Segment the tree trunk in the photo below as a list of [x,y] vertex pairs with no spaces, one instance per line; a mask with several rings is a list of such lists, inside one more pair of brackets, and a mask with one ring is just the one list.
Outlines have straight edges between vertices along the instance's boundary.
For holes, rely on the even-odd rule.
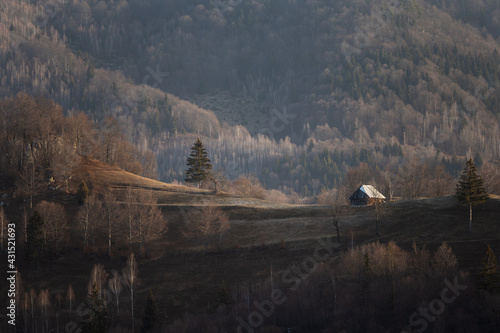
[[116,294],[116,300],[117,314],[118,318],[120,314],[119,311],[120,313],[119,302],[119,294]]
[[132,332],[135,332],[135,328],[134,311],[134,303],[133,290],[133,286],[131,289],[131,306],[132,322]]
[[220,234],[218,248],[219,246],[219,250],[221,246],[221,242],[223,234],[222,231]]
[[85,219],[84,234],[84,252],[88,247],[88,226],[89,220],[88,213]]
[[471,233],[472,217],[472,204],[469,204],[470,212],[469,227],[469,233]]
[[112,238],[111,222],[112,221],[108,220],[108,256],[111,257],[111,254]]
[[340,236],[339,227],[339,223],[338,221],[334,221],[334,225],[336,230],[337,238],[338,243],[340,243]]
[[131,248],[132,238],[132,218],[129,214],[128,220],[129,226],[129,237],[128,241],[129,245],[129,249],[131,252],[132,246]]

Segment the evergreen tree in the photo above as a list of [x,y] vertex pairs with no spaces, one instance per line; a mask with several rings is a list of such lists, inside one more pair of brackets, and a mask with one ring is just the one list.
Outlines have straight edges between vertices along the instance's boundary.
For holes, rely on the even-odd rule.
[[84,180],[82,180],[81,184],[80,184],[77,192],[77,196],[79,204],[83,204],[87,198],[89,194],[89,190]]
[[96,282],[94,282],[92,290],[89,296],[85,302],[85,304],[88,308],[88,312],[82,317],[82,333],[103,333],[108,331],[109,326],[108,313],[104,305],[104,302],[100,296],[100,291],[98,287]]
[[40,262],[43,258],[44,250],[43,230],[44,220],[36,210],[30,218],[26,230],[26,250],[25,252],[27,260],[36,262],[38,266]]
[[223,283],[218,292],[218,304],[225,304],[227,305],[231,303],[231,298],[224,282]]
[[144,315],[141,328],[141,333],[152,332],[156,327],[158,323],[158,316],[156,306],[153,295],[151,289],[149,292],[144,311]]
[[93,64],[90,64],[87,69],[86,78],[87,78],[87,82],[89,82],[94,78],[95,74],[95,68]]
[[472,159],[473,158],[469,158],[464,169],[462,174],[456,187],[456,197],[462,205],[469,206],[470,215],[469,224],[469,232],[471,232],[472,218],[472,208],[476,205],[485,202],[489,197],[484,187],[483,181],[480,175],[477,174],[475,165]]
[[206,179],[208,171],[212,169],[212,165],[209,160],[207,156],[208,155],[204,148],[203,144],[198,137],[194,145],[191,149],[192,150],[190,156],[187,161],[188,170],[186,170],[186,176],[185,181],[189,183],[198,183],[198,186],[200,186],[202,181]]
[[497,292],[500,288],[500,277],[497,272],[498,268],[498,261],[494,252],[489,245],[488,246],[482,261],[482,268],[479,273],[479,278],[478,285],[480,288],[489,292]]

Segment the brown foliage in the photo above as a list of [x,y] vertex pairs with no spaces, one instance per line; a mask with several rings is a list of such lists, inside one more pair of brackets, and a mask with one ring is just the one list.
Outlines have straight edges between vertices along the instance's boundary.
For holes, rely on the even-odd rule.
[[260,199],[265,199],[266,196],[264,187],[260,184],[259,180],[255,177],[241,177],[234,181],[233,185],[235,193],[243,196],[248,197]]
[[163,215],[161,209],[151,191],[141,191],[136,194],[136,202],[133,208],[132,231],[133,238],[139,245],[139,255],[141,255],[144,249],[147,257],[146,245],[149,241],[160,238],[168,231],[168,221]]
[[211,202],[207,205],[190,212],[186,215],[186,221],[184,221],[183,234],[187,237],[193,237],[199,239],[204,243],[207,250],[210,243],[218,236],[218,245],[220,248],[223,233],[229,230],[230,228],[229,218],[227,214],[223,212],[221,208]]

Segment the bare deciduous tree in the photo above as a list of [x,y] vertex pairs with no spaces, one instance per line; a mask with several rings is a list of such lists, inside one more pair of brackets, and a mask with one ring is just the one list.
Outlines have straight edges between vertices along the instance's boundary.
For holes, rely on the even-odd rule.
[[52,169],[54,173],[57,178],[63,180],[66,192],[69,192],[68,182],[72,177],[73,173],[73,169],[78,165],[80,161],[80,157],[76,152],[76,148],[68,142],[61,142],[55,146],[58,146],[54,153],[54,157],[52,165]]
[[90,241],[94,245],[98,227],[102,219],[101,214],[102,210],[101,207],[101,203],[97,199],[95,195],[89,195],[81,207],[77,215],[77,219],[80,225],[82,231],[83,239],[83,249],[87,251]]
[[409,160],[407,164],[403,165],[399,168],[399,177],[398,186],[401,193],[402,197],[407,198],[416,198],[420,197],[425,194],[426,190],[427,180],[428,182],[429,169],[428,165],[416,157]]
[[440,246],[434,253],[432,259],[432,265],[434,269],[437,273],[444,274],[448,273],[454,270],[458,266],[458,261],[452,250],[445,241]]
[[76,153],[82,156],[95,157],[97,153],[98,145],[98,135],[95,127],[86,114],[81,112],[75,115],[72,115],[66,119],[65,136],[69,141],[73,143],[76,149]]
[[54,245],[56,253],[58,253],[60,244],[63,241],[67,238],[67,222],[66,213],[64,208],[61,204],[46,201],[42,201],[36,206],[36,210],[37,210],[44,221],[44,226],[43,224],[45,242]]
[[129,287],[130,291],[131,303],[132,330],[133,333],[135,328],[134,311],[134,289],[137,283],[138,277],[137,279],[138,271],[138,266],[133,253],[131,253],[128,258],[126,267],[124,268],[122,273],[124,280],[125,284]]
[[115,118],[111,117],[106,117],[103,121],[101,130],[103,135],[104,155],[104,160],[107,164],[114,165],[119,157],[118,154],[118,150],[119,142],[123,135],[121,132],[120,126],[118,122]]
[[154,198],[150,191],[140,191],[137,197],[138,202],[132,228],[135,240],[139,243],[139,255],[141,255],[144,249],[146,256],[148,255],[145,246],[148,241],[161,237],[168,229],[167,225],[167,221],[163,215],[155,197]]
[[129,185],[126,190],[124,199],[125,205],[124,213],[126,222],[128,227],[128,236],[127,234],[129,250],[130,249],[132,248],[133,235],[134,215],[135,217],[136,205],[137,205],[136,200],[132,191],[132,189]]
[[236,193],[236,194],[259,199],[265,199],[265,190],[256,177],[241,177],[233,182],[233,187]]
[[120,208],[117,203],[114,195],[110,191],[106,191],[102,198],[102,215],[107,228],[108,252],[108,256],[112,256],[112,250],[113,236],[116,232],[115,229],[118,223],[121,219],[121,212]]
[[117,312],[118,317],[120,312],[119,303],[119,297],[121,292],[123,288],[121,278],[117,271],[115,271],[117,270],[113,271],[113,277],[109,280],[108,285],[110,290],[114,297],[114,301]]
[[42,328],[42,332],[49,332],[49,314],[50,298],[50,294],[48,290],[41,290],[38,297],[38,300],[41,313]]
[[21,196],[27,197],[30,203],[30,209],[34,208],[33,207],[33,197],[37,191],[41,188],[43,176],[37,168],[35,162],[35,158],[32,154],[29,158],[28,162],[26,162],[24,167],[20,171],[17,178],[16,182],[16,186]]
[[452,186],[455,180],[446,171],[444,165],[438,165],[434,170],[430,171],[430,179],[428,183],[429,195],[438,197],[440,196],[447,195],[452,193]]
[[216,194],[220,189],[221,184],[225,184],[226,180],[224,176],[224,171],[220,169],[216,169],[218,170],[209,170],[206,175],[206,179],[211,183],[213,184],[213,187]]
[[326,190],[322,191],[318,197],[318,203],[330,206],[331,210],[330,211],[332,219],[333,224],[335,228],[337,237],[337,241],[340,242],[340,222],[343,216],[347,214],[350,208],[349,205],[345,187],[338,189]]
[[229,218],[227,214],[223,212],[221,208],[214,204],[210,203],[202,208],[194,210],[188,214],[185,223],[183,232],[185,236],[199,238],[204,242],[206,251],[210,243],[213,239],[218,237],[218,245],[220,248],[223,233],[229,230],[230,228]]
[[367,163],[361,162],[358,167],[350,168],[347,173],[345,183],[346,189],[351,192],[358,188],[361,184],[371,183],[372,173]]
[[479,173],[483,179],[484,187],[488,193],[495,194],[500,194],[500,166],[490,162],[486,162],[479,169]]
[[71,314],[72,311],[73,303],[75,300],[75,296],[72,285],[70,284],[69,284],[66,297],[68,301],[69,305],[69,310]]

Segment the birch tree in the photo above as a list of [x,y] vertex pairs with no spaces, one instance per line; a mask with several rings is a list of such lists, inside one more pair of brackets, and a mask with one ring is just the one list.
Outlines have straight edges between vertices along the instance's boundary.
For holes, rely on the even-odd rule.
[[71,314],[72,311],[73,303],[75,300],[75,296],[72,285],[70,284],[69,284],[66,297],[68,301],[69,305],[69,310]]
[[109,280],[108,285],[110,290],[114,297],[114,301],[117,312],[118,318],[120,313],[119,301],[119,297],[122,290],[123,289],[121,277],[117,271],[113,271],[113,277]]
[[120,210],[115,197],[109,190],[104,195],[102,199],[102,213],[107,229],[108,256],[112,256],[112,249],[113,237],[117,231],[115,229],[120,219]]
[[42,201],[36,206],[36,210],[37,210],[44,221],[43,230],[44,228],[44,238],[46,243],[53,244],[57,254],[59,251],[59,244],[67,238],[67,219],[65,210],[63,206],[57,203],[50,202],[46,201]]
[[125,194],[125,206],[124,208],[125,220],[127,224],[128,230],[128,236],[127,234],[129,250],[131,250],[133,237],[134,218],[136,210],[136,200],[133,194],[132,190],[130,186],[128,186],[126,191]]
[[41,313],[42,328],[42,332],[49,332],[49,315],[50,299],[50,295],[48,290],[41,290],[38,297],[39,305]]
[[349,204],[348,202],[345,188],[341,188],[334,191],[333,195],[329,199],[327,203],[331,208],[331,213],[333,225],[335,229],[337,237],[337,240],[340,244],[340,222],[343,217],[348,213],[349,209]]
[[137,283],[138,267],[135,257],[133,253],[131,253],[128,258],[126,267],[123,270],[123,276],[125,284],[127,285],[130,291],[131,306],[132,326],[132,332],[134,332],[135,325],[134,318],[134,289]]
[[68,142],[58,143],[52,165],[52,169],[55,174],[55,176],[63,181],[66,193],[68,193],[69,189],[68,182],[72,177],[73,173],[73,169],[78,165],[80,161],[80,157],[76,154],[75,147]]
[[167,226],[167,221],[163,215],[155,199],[150,191],[143,191],[139,193],[138,198],[139,203],[136,208],[136,213],[133,222],[133,232],[135,240],[139,243],[139,256],[144,252],[148,256],[145,247],[146,243],[153,239],[161,237],[168,229]]
[[84,251],[88,249],[90,241],[93,246],[95,242],[95,238],[97,231],[97,227],[101,220],[101,204],[94,195],[90,195],[85,201],[82,205],[77,215],[77,219],[79,223],[82,232],[83,240],[83,247]]

